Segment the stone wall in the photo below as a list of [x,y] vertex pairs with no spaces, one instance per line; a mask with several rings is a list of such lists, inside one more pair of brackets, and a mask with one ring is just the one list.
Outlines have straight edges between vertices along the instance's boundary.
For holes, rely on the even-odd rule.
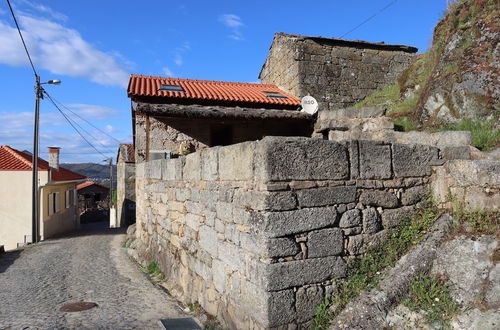
[[136,199],[135,192],[135,163],[131,162],[126,162],[122,159],[118,159],[117,166],[117,220],[119,221],[120,227],[124,227],[135,222],[135,203]]
[[451,208],[461,205],[469,210],[500,210],[500,161],[496,160],[454,160],[446,163],[443,166],[435,168],[432,178],[432,188],[433,194],[444,207]]
[[398,77],[412,62],[415,56],[416,49],[412,47],[369,43],[326,38],[298,36],[280,33],[276,33],[266,61],[259,76],[263,83],[274,84],[299,98],[309,94],[317,99],[320,110],[330,110],[348,107],[360,101],[376,91],[380,90],[394,82]]
[[439,149],[431,146],[409,145],[371,141],[339,142],[307,138],[268,137],[260,141],[206,149],[181,158],[151,161],[137,165],[137,238],[139,255],[144,259],[157,260],[168,281],[173,293],[186,302],[199,302],[204,309],[217,317],[228,328],[267,328],[290,324],[303,324],[313,317],[316,306],[334,291],[333,279],[344,277],[346,261],[363,254],[366,247],[384,239],[388,229],[399,223],[423,197],[428,191],[431,165],[439,161]]

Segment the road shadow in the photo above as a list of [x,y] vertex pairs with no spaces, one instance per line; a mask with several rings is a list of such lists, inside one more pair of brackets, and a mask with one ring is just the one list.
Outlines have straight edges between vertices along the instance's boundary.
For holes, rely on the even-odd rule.
[[22,252],[22,250],[16,250],[12,251],[9,251],[4,254],[0,254],[0,274],[6,271],[14,262],[19,256]]

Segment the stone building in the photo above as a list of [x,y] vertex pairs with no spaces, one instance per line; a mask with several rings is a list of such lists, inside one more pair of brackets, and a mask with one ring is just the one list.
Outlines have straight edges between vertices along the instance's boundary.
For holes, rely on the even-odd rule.
[[135,223],[135,207],[136,203],[135,194],[135,153],[133,144],[120,144],[118,151],[117,158],[117,217],[120,227],[123,227]]
[[76,187],[78,199],[78,206],[80,217],[80,222],[83,223],[105,221],[107,221],[109,217],[109,188],[92,181],[87,181],[80,184]]
[[299,111],[300,100],[273,85],[170,78],[136,75],[132,75],[129,82],[128,94],[132,102],[133,125],[136,162],[138,163],[157,158],[167,158],[212,146],[225,145],[261,139],[266,136],[311,136],[314,117]]
[[320,110],[330,110],[347,107],[356,103],[375,92],[394,82],[397,78],[414,60],[417,49],[409,46],[346,40],[333,38],[313,37],[280,33],[276,33],[267,58],[260,73],[259,77],[263,83],[273,84],[297,97],[301,97],[310,94],[318,100]]

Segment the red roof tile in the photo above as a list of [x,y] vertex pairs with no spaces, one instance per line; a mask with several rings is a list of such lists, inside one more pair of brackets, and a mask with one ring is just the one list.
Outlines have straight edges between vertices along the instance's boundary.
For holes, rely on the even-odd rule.
[[[217,101],[266,104],[287,105],[299,106],[301,104],[300,100],[292,95],[285,92],[274,85],[264,84],[229,82],[161,77],[138,75],[131,75],[127,92],[129,97],[159,97],[167,99],[206,100]],[[180,86],[185,90],[182,92],[160,91],[161,84],[170,85],[176,85]],[[269,98],[263,91],[277,92],[287,97],[286,99]]]
[[110,190],[108,189],[110,188],[105,186],[92,181],[86,181],[82,183],[77,185],[76,188],[78,190],[94,185],[98,186],[102,188]]
[[[0,146],[0,171],[32,171],[32,155],[17,150],[8,146]],[[55,171],[52,171],[52,181],[62,181],[81,180],[85,178],[85,176],[76,173],[59,166],[59,170]],[[49,166],[48,162],[38,157],[38,171],[49,171]]]

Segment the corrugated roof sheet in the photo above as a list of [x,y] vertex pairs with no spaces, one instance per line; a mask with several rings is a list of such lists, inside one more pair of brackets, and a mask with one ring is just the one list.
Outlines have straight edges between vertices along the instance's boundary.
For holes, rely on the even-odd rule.
[[[230,82],[173,78],[139,75],[131,75],[127,92],[129,97],[159,97],[167,99],[206,100],[217,101],[265,104],[288,105],[299,106],[301,103],[299,99],[273,85],[267,84],[262,84]],[[167,85],[177,85],[183,88],[184,92],[159,91],[162,84]],[[279,98],[269,98],[263,91],[276,92],[286,96],[286,99]]]
[[[17,150],[8,146],[0,146],[0,171],[32,171],[32,155]],[[59,181],[81,180],[87,177],[71,171],[60,166],[58,171],[52,171],[52,180]],[[41,158],[38,158],[38,171],[49,171],[49,163]]]

